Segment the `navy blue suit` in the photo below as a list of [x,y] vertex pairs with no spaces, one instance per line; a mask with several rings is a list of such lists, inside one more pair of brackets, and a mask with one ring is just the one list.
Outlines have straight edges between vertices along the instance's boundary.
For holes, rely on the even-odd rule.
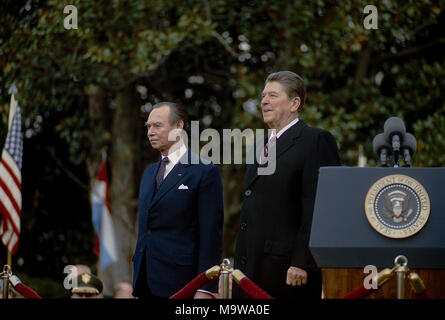
[[[210,163],[205,163],[195,155],[187,151],[180,161],[174,166],[156,192],[155,179],[160,165],[159,161],[147,168],[143,175],[140,187],[139,200],[138,238],[134,256],[134,265],[133,280],[134,296],[142,296],[144,291],[141,287],[146,285],[151,294],[162,297],[168,297],[178,291],[199,274],[212,266],[221,264],[222,243],[223,209],[222,184],[218,167]],[[217,282],[211,284],[203,289],[217,292]],[[144,273],[143,266],[145,266],[145,276],[138,280],[139,275]],[[198,159],[200,164],[194,164]]]

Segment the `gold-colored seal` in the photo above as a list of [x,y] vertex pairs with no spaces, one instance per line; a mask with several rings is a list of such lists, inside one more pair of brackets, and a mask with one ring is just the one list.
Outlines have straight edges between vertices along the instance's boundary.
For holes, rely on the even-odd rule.
[[399,174],[384,177],[375,182],[368,191],[365,201],[365,208],[366,216],[370,224],[376,231],[385,236],[391,238],[405,238],[413,235],[422,229],[428,219],[430,212],[430,200],[426,189],[416,180],[408,176]]
[[83,283],[89,283],[90,279],[91,281],[91,276],[87,273],[85,273],[81,275],[81,279]]

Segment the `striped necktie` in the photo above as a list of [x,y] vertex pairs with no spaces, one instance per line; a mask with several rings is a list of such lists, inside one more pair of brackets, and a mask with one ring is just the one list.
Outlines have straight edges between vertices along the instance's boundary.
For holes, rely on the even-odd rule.
[[158,190],[160,186],[164,179],[165,169],[166,171],[166,166],[170,161],[168,157],[164,157],[166,158],[162,159],[158,172],[156,178],[156,190]]
[[264,147],[263,152],[260,159],[260,165],[264,165],[265,163],[265,158],[268,157],[269,152],[270,148],[274,147],[278,136],[274,135],[273,134]]

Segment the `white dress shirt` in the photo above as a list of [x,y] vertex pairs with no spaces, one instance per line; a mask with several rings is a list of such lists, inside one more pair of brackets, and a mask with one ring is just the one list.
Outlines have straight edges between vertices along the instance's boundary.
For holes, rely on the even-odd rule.
[[[298,123],[299,119],[298,117],[297,117],[280,130],[277,134],[276,132],[276,129],[272,129],[272,131],[268,139],[268,144],[270,143],[272,139],[274,139],[278,140],[283,133],[285,132],[294,125]],[[259,163],[262,164],[263,164],[264,158],[263,160],[264,155],[265,154],[261,153]]]
[[182,157],[187,151],[187,150],[186,146],[182,143],[180,148],[170,153],[166,156],[161,155],[162,157],[161,161],[162,160],[166,157],[170,158],[169,159],[169,163],[166,166],[165,172],[164,175],[164,180],[173,168],[179,161]]
[[[299,122],[299,118],[297,117],[284,127],[276,134],[276,138],[279,139],[281,135],[285,132],[290,128]],[[271,135],[271,137],[270,136],[269,141],[272,136],[273,137],[274,133],[274,131]]]
[[280,130],[277,134],[276,131],[276,129],[272,129],[272,132],[268,139],[269,142],[272,138],[276,137],[276,139],[279,139],[281,135],[294,125],[298,123],[299,119],[298,117],[297,117]]

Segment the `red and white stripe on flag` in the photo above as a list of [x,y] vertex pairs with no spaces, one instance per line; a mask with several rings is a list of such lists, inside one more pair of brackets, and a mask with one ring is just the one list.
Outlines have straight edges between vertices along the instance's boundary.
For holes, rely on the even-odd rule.
[[20,224],[22,204],[21,169],[22,165],[23,145],[23,135],[21,125],[21,113],[13,94],[12,93],[10,108],[8,132],[4,148],[1,155],[0,168],[0,212],[3,217],[0,229],[0,236],[4,245],[6,245],[9,251],[13,254],[17,251],[19,243],[20,231]]

